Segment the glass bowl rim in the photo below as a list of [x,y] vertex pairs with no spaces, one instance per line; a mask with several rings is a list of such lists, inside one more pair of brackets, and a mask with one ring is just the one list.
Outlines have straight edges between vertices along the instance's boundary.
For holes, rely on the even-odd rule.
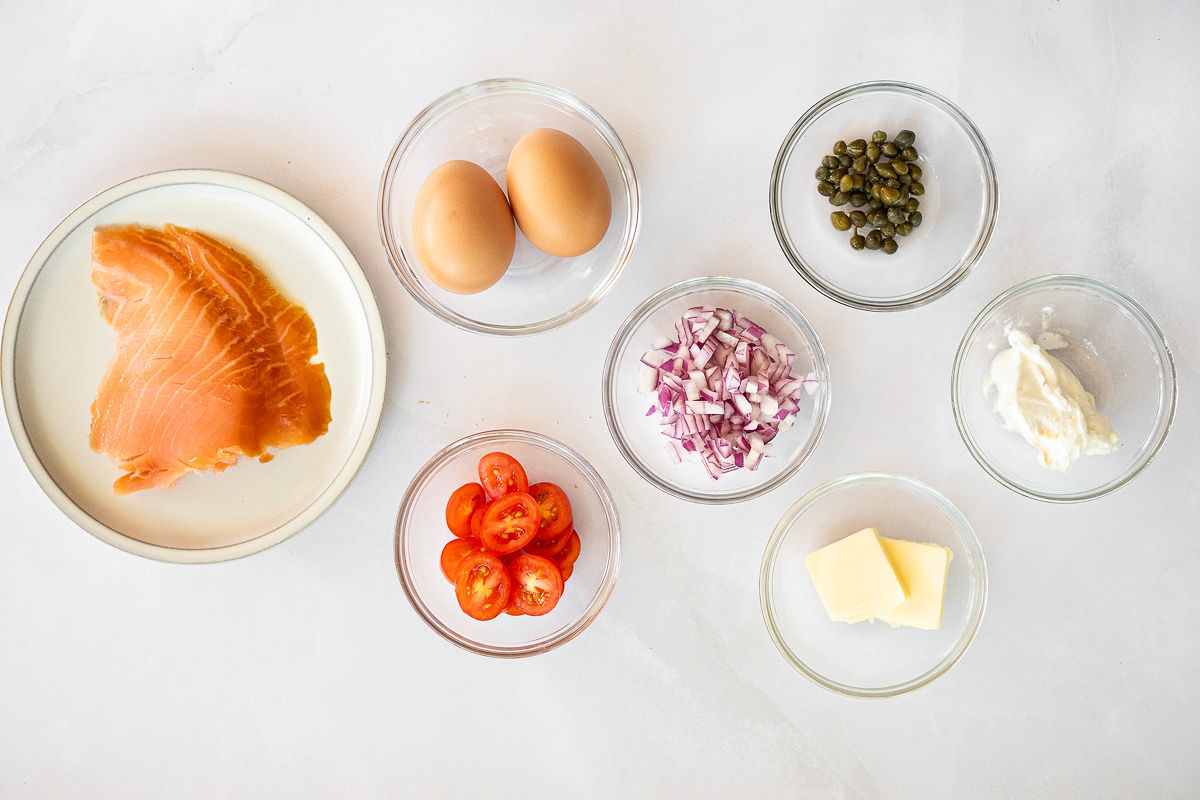
[[[969,522],[959,509],[943,494],[915,478],[886,472],[863,472],[844,475],[830,480],[814,488],[790,506],[773,529],[765,549],[759,573],[759,596],[762,615],[769,634],[784,659],[808,679],[826,689],[842,695],[867,698],[897,696],[924,686],[941,676],[960,660],[976,637],[986,609],[988,582],[986,560],[978,538]],[[785,644],[775,624],[769,588],[780,544],[795,521],[817,501],[840,490],[865,484],[882,484],[909,490],[929,500],[946,512],[953,522],[953,527],[975,568],[971,573],[977,598],[963,629],[950,652],[934,666],[912,679],[887,686],[872,688],[859,687],[833,680],[811,668]]]
[[[780,146],[771,173],[769,199],[771,220],[780,248],[794,269],[805,281],[822,294],[846,306],[861,310],[883,312],[907,310],[925,305],[945,295],[967,276],[981,257],[989,242],[998,216],[998,186],[993,155],[980,130],[961,108],[941,94],[916,84],[893,80],[877,80],[850,85],[827,95],[807,110],[791,128]],[[905,296],[897,300],[881,300],[836,289],[821,277],[801,254],[792,248],[785,233],[781,203],[783,174],[790,163],[792,152],[803,133],[824,113],[849,98],[883,91],[897,91],[928,102],[947,112],[959,125],[971,141],[984,173],[985,191],[989,199],[984,218],[984,226],[970,249],[954,269],[941,281],[920,294]]]
[[[411,120],[390,151],[380,182],[377,204],[377,221],[380,239],[393,272],[415,301],[437,317],[460,329],[472,332],[504,337],[532,335],[552,330],[577,319],[602,301],[623,273],[633,252],[640,230],[640,186],[628,150],[612,125],[592,106],[571,92],[548,83],[519,78],[494,78],[479,81],[451,90],[429,104]],[[444,112],[469,101],[495,94],[532,94],[550,98],[566,106],[597,130],[612,152],[622,175],[629,213],[615,262],[610,265],[604,278],[583,301],[551,318],[518,325],[504,325],[482,322],[454,311],[435,298],[420,282],[416,274],[419,266],[411,265],[402,248],[388,212],[392,197],[394,178],[404,157],[427,126]]]
[[[1097,278],[1074,274],[1050,274],[1027,280],[1005,290],[985,305],[968,326],[957,349],[951,373],[951,401],[954,418],[961,438],[974,459],[990,476],[1014,492],[1032,499],[1054,503],[1069,503],[1084,502],[1104,496],[1122,487],[1143,471],[1160,451],[1173,424],[1178,395],[1177,374],[1171,347],[1155,320],[1141,304],[1123,291]],[[1164,355],[1163,383],[1169,390],[1169,399],[1165,419],[1157,439],[1142,458],[1118,477],[1094,489],[1079,492],[1052,494],[1038,492],[1006,478],[991,462],[968,431],[958,386],[968,349],[991,314],[1008,301],[1040,289],[1065,287],[1090,290],[1106,297],[1139,321],[1157,349]]]
[[[748,279],[729,276],[701,276],[683,280],[656,291],[634,308],[619,327],[607,353],[602,373],[602,404],[609,433],[625,461],[649,483],[665,493],[689,501],[714,505],[742,502],[764,494],[780,486],[794,475],[812,455],[822,438],[828,419],[831,400],[831,371],[826,351],[814,327],[793,303],[771,288]],[[685,490],[662,479],[634,453],[617,425],[614,397],[617,352],[625,347],[637,328],[661,305],[689,294],[710,289],[734,291],[750,295],[775,308],[802,332],[814,354],[814,371],[823,377],[818,391],[812,432],[805,447],[798,451],[793,462],[772,479],[734,494],[717,496]]]
[[[621,529],[617,508],[605,482],[586,459],[572,448],[546,435],[519,429],[496,429],[468,435],[452,442],[437,452],[415,473],[402,497],[398,508],[393,539],[394,562],[402,588],[412,607],[427,625],[449,642],[467,651],[496,658],[520,658],[548,652],[572,640],[586,629],[605,606],[615,586],[620,567]],[[459,634],[443,623],[421,600],[403,553],[404,533],[415,498],[444,460],[477,445],[501,440],[516,441],[546,449],[569,462],[584,475],[599,497],[608,524],[609,550],[603,578],[595,596],[579,618],[550,639],[522,646],[494,646],[477,642]]]

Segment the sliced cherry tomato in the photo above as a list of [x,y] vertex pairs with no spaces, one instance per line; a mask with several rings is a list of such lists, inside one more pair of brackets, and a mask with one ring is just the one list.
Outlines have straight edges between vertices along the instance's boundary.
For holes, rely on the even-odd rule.
[[441,570],[446,578],[453,584],[456,580],[457,568],[465,557],[475,552],[486,552],[477,539],[462,539],[456,538],[450,540],[443,548],[440,559]]
[[503,555],[517,551],[533,540],[538,528],[539,516],[537,504],[531,496],[524,492],[514,492],[505,495],[492,502],[482,515],[480,526],[480,540],[488,550],[498,555]]
[[477,539],[480,537],[480,528],[483,515],[492,501],[486,501],[473,511],[469,521],[469,525],[470,537]]
[[470,519],[475,509],[487,502],[483,487],[477,483],[468,483],[455,490],[451,495],[446,508],[446,522],[449,529],[456,537],[465,539],[471,537]]
[[495,555],[486,552],[469,555],[463,559],[457,570],[455,586],[457,600],[463,611],[477,620],[490,620],[501,614],[510,602],[512,583],[511,576],[503,563]]
[[569,529],[563,533],[552,539],[544,539],[536,538],[524,546],[525,551],[533,555],[554,559],[566,550],[573,530]]
[[561,570],[573,566],[581,551],[581,542],[577,532],[572,532],[564,550],[554,557],[554,561]]
[[565,583],[569,578],[573,572],[573,564],[569,564],[561,569],[562,578]]
[[538,531],[535,538],[539,540],[554,539],[571,529],[573,522],[570,502],[564,491],[557,485],[547,482],[541,482],[531,486],[528,491],[537,503],[541,517]]
[[525,614],[535,616],[546,614],[556,606],[563,593],[563,579],[558,566],[551,560],[543,557],[525,554],[511,561],[510,571],[513,584],[511,592],[511,603],[518,610]]
[[484,455],[480,460],[478,466],[478,474],[488,498],[495,499],[512,492],[528,492],[529,486],[526,472],[517,460],[505,453],[495,452]]
[[510,603],[505,609],[505,614],[512,616],[520,616],[524,615],[524,612],[518,609],[510,598]]

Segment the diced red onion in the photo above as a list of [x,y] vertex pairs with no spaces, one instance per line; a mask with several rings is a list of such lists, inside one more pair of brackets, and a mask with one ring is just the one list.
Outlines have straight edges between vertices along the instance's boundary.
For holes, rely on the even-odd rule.
[[689,310],[674,325],[676,338],[659,337],[641,360],[640,390],[655,397],[647,416],[658,413],[661,432],[669,438],[666,449],[673,462],[678,463],[690,452],[714,479],[737,468],[757,469],[763,457],[775,455],[771,440],[794,423],[802,394],[815,392],[817,380],[812,372],[800,379],[791,375],[795,353],[759,325],[731,310],[697,305]]

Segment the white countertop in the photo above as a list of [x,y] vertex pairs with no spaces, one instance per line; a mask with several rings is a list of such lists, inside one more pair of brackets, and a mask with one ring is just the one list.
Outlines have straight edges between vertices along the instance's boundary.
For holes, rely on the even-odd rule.
[[[904,3],[846,31],[846,20],[875,7],[810,3],[614,3],[601,13],[570,3],[209,3],[5,3],[0,31],[0,295],[7,298],[40,240],[75,206],[119,180],[166,168],[209,167],[246,173],[282,187],[313,207],[340,233],[362,263],[382,309],[391,354],[388,393],[380,434],[358,478],[331,511],[285,544],[245,560],[202,568],[161,564],[122,553],[77,529],[40,491],[7,434],[0,435],[0,798],[263,797],[832,797],[837,798],[1194,797],[1198,783],[1200,619],[1199,362],[1200,227],[1192,221],[1197,180],[1200,6],[1183,2]],[[603,113],[627,143],[641,182],[644,227],[631,263],[610,296],[581,319],[549,335],[505,342],[456,331],[419,307],[391,274],[375,228],[378,179],[394,139],[417,111],[452,87],[499,75],[540,79],[573,90]],[[991,244],[971,275],[947,296],[917,311],[880,315],[846,309],[817,294],[790,269],[775,240],[766,207],[769,172],[783,134],[811,103],[842,85],[881,77],[922,83],[956,101],[981,128],[997,159],[1001,213]],[[765,282],[795,302],[823,336],[834,374],[832,413],[821,446],[795,477],[769,495],[741,505],[702,508],[661,494],[627,467],[604,428],[599,370],[613,332],[635,304],[658,288],[688,276],[724,273]],[[457,650],[425,626],[406,601],[392,565],[392,530],[398,499],[414,471],[439,447],[469,432],[502,426],[540,429],[578,449],[608,480],[624,522],[622,574],[606,610],[575,642],[536,658],[499,662]],[[756,584],[761,553],[773,524],[801,493],[830,477],[866,469],[907,473],[943,491],[971,519],[989,561],[990,595],[980,634],[959,665],[927,687],[893,700],[849,700],[812,685],[780,658],[761,621]],[[1131,484],[1100,500],[1061,508],[1004,489],[972,461],[951,420],[950,363],[962,332],[982,305],[1015,282],[1057,270],[1090,274],[1121,287],[1149,308],[1174,348],[1181,397],[1172,432],[1157,459]],[[529,361],[558,377],[527,406],[495,407],[486,388]],[[431,399],[428,375],[445,384]]]

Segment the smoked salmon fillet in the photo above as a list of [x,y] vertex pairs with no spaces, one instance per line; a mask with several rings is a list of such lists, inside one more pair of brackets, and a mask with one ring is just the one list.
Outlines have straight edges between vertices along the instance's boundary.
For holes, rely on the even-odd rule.
[[134,225],[95,229],[92,244],[92,280],[100,296],[101,314],[116,333],[116,351],[101,382],[91,412],[90,446],[115,461],[125,473],[114,482],[114,493],[121,495],[148,488],[170,489],[189,471],[222,471],[244,457],[270,459],[269,448],[283,448],[310,443],[329,429],[331,391],[323,363],[312,363],[317,351],[316,328],[305,310],[282,297],[248,257],[204,233],[168,225],[159,230]]

